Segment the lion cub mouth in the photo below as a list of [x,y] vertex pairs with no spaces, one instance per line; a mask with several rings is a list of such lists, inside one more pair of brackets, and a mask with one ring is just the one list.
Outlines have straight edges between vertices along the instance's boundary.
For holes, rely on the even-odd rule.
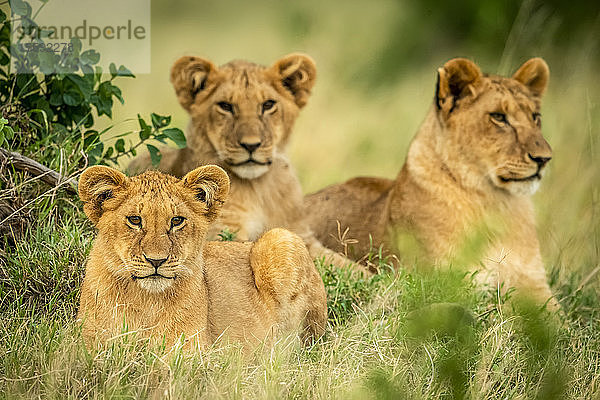
[[252,158],[247,159],[247,160],[237,163],[230,161],[226,162],[231,166],[234,167],[239,166],[253,164],[264,166],[271,165],[273,161],[269,160],[264,161],[266,162],[261,162]]
[[507,178],[499,175],[499,179],[503,182],[521,182],[532,181],[537,179],[541,179],[541,175],[540,175],[539,171],[534,174],[530,176],[523,178]]
[[163,275],[156,273],[154,273],[149,275],[141,277],[139,276],[132,276],[133,280],[153,279],[158,279],[162,278],[167,279],[175,279],[175,276],[170,277],[168,276]]

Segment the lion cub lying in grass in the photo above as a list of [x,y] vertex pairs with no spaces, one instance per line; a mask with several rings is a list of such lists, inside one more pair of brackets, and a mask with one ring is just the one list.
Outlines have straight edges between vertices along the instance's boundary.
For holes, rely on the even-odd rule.
[[[535,58],[527,62],[510,78],[482,74],[477,65],[467,59],[453,59],[440,68],[434,103],[409,149],[405,164],[396,180],[377,178],[356,178],[341,184],[331,186],[306,197],[305,201],[310,217],[310,224],[318,239],[328,248],[342,250],[333,238],[340,220],[342,230],[350,226],[348,236],[357,240],[354,256],[358,258],[370,250],[370,235],[375,247],[383,244],[400,256],[404,255],[400,247],[407,232],[417,239],[430,261],[448,263],[464,252],[466,243],[482,248],[484,255],[477,259],[484,263],[478,277],[493,286],[504,281],[504,287],[514,287],[544,303],[553,296],[547,283],[535,227],[533,207],[530,197],[538,188],[545,166],[551,157],[551,148],[541,134],[540,101],[549,80],[549,69],[543,59]],[[478,231],[482,232],[483,246],[476,245]]]
[[97,226],[98,234],[89,257],[82,287],[78,319],[83,320],[83,334],[86,342],[104,341],[122,332],[123,328],[172,344],[184,333],[188,345],[204,348],[222,335],[229,340],[257,343],[277,332],[285,332],[300,328],[304,341],[318,338],[324,331],[327,313],[324,285],[301,239],[285,229],[274,229],[266,232],[255,242],[207,242],[205,238],[229,192],[229,178],[221,168],[210,165],[195,169],[180,179],[154,171],[130,178],[110,167],[96,166],[86,169],[79,182],[79,191],[86,215]]

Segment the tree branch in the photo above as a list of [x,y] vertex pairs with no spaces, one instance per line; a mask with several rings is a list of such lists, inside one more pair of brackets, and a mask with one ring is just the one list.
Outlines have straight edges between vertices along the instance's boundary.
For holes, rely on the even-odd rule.
[[[50,185],[55,186],[63,184],[67,179],[55,171],[27,157],[15,152],[11,152],[0,147],[0,163],[8,163],[12,165],[17,169],[25,171],[40,178],[44,182]],[[72,179],[70,185],[66,185],[65,188],[68,192],[76,194],[77,192],[77,180]]]

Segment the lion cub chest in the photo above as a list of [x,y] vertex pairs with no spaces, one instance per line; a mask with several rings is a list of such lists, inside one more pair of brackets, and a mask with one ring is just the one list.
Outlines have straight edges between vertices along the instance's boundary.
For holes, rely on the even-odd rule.
[[208,239],[213,240],[217,239],[220,232],[226,230],[235,233],[235,241],[254,241],[263,233],[269,229],[281,227],[302,234],[304,228],[302,194],[301,186],[288,162],[284,160],[277,160],[274,168],[266,174],[256,179],[248,180],[231,175],[231,190],[228,200],[223,206],[220,216],[209,232]]

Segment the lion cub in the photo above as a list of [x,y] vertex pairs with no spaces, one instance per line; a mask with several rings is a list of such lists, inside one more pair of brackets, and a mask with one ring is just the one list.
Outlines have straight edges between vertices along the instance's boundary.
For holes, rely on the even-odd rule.
[[311,228],[324,245],[336,250],[336,243],[331,238],[337,229],[336,221],[340,221],[343,229],[350,227],[348,236],[359,240],[354,250],[356,258],[369,251],[371,237],[376,248],[381,244],[402,256],[399,246],[408,233],[415,237],[431,261],[447,263],[460,254],[467,239],[478,231],[486,232],[482,270],[478,276],[492,286],[504,281],[504,288],[515,286],[543,303],[553,296],[547,283],[535,227],[533,207],[530,197],[538,188],[546,165],[551,158],[551,148],[542,135],[540,110],[541,100],[549,79],[549,68],[541,58],[533,58],[522,65],[511,78],[483,74],[473,62],[461,58],[451,60],[439,69],[434,103],[410,146],[405,163],[396,180],[377,178],[356,178],[341,184],[331,186],[306,197],[305,204],[309,211]]
[[79,182],[79,191],[86,214],[99,230],[88,260],[82,287],[78,319],[83,320],[83,334],[86,342],[105,341],[127,329],[172,344],[183,334],[188,345],[203,348],[222,336],[228,340],[256,343],[275,334],[300,328],[303,339],[310,340],[319,337],[324,331],[327,313],[324,285],[301,239],[285,229],[273,229],[262,235],[255,243],[221,242],[206,242],[205,237],[229,192],[229,178],[221,168],[210,165],[197,168],[180,179],[154,171],[130,178],[112,168],[101,166],[90,167],[82,175]]
[[[326,248],[316,239],[309,226],[304,212],[302,188],[287,154],[287,148],[296,118],[308,100],[316,79],[316,65],[309,56],[295,53],[285,56],[268,67],[237,59],[221,66],[199,57],[185,56],[176,61],[171,70],[171,80],[180,104],[189,114],[191,118],[186,135],[189,147],[179,150],[165,149],[158,169],[179,176],[201,164],[216,164],[228,172],[231,182],[231,193],[219,217],[210,228],[208,237],[214,240],[219,232],[226,229],[235,233],[238,241],[256,240],[264,231],[278,227],[289,229],[303,238],[313,258],[325,257],[329,262],[341,267],[349,265],[352,261]],[[135,173],[151,166],[150,159],[147,155],[134,160],[129,169]]]

